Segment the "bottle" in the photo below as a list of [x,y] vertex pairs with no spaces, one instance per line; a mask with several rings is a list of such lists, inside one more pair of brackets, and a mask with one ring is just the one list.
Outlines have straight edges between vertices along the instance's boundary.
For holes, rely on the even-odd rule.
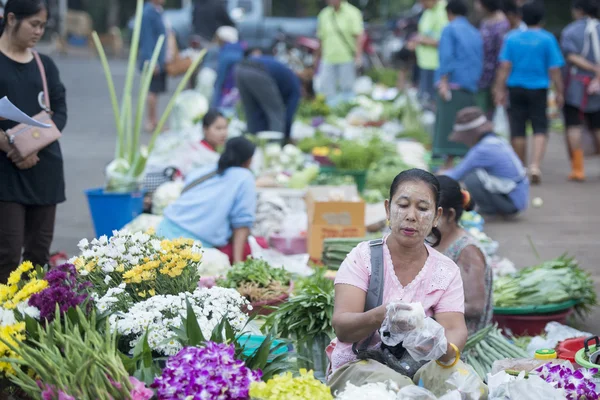
[[553,360],[557,359],[557,352],[553,349],[540,349],[536,351],[534,358],[538,360],[549,362]]

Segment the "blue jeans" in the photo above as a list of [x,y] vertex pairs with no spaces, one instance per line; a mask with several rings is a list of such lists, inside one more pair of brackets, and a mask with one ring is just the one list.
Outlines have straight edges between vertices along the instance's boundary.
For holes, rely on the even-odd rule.
[[518,213],[518,209],[507,194],[493,193],[487,190],[475,172],[471,172],[465,177],[463,181],[469,192],[473,201],[477,206],[481,214],[492,215],[513,215]]

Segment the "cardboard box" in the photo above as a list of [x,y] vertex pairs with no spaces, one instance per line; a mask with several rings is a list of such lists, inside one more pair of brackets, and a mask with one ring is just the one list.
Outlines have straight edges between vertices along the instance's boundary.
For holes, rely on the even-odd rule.
[[306,194],[306,200],[308,220],[308,250],[311,260],[320,261],[322,256],[323,246],[323,239],[331,237],[362,237],[366,236],[365,219],[365,203],[360,197],[355,186],[332,187],[328,186],[320,186],[316,187],[309,187]]

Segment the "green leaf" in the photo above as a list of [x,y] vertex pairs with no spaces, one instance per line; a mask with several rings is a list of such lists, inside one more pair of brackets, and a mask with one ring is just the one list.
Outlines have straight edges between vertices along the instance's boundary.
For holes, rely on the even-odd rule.
[[188,339],[188,346],[198,346],[206,341],[200,327],[195,313],[188,298],[186,297],[187,314],[185,322],[186,326],[186,332]]

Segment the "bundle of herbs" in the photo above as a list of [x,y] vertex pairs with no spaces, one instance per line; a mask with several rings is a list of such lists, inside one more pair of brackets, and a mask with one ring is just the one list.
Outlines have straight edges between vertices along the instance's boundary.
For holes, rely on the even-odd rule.
[[363,171],[369,169],[373,163],[385,156],[396,154],[394,147],[387,143],[377,136],[374,136],[367,141],[362,143],[354,140],[341,140],[337,143],[337,147],[341,152],[332,152],[329,157],[337,169],[342,170]]
[[284,269],[271,267],[268,263],[263,260],[249,258],[245,262],[236,264],[229,270],[225,278],[217,281],[218,286],[236,289],[252,303],[257,302],[273,300],[278,298],[289,291],[291,283],[291,274]]
[[525,268],[512,275],[500,277],[494,281],[494,303],[496,307],[522,307],[537,306],[562,303],[569,301],[576,301],[575,310],[578,314],[583,315],[587,314],[593,306],[597,305],[597,296],[592,278],[589,273],[581,269],[575,259],[564,254],[556,259],[544,262],[536,266]]

